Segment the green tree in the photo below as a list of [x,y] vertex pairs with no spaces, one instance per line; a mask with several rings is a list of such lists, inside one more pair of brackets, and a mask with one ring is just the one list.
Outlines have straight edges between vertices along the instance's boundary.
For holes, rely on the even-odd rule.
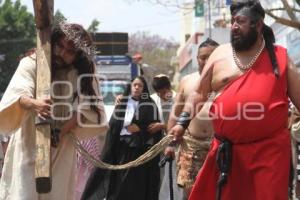
[[98,28],[98,27],[100,23],[97,19],[94,19],[91,23],[91,24],[88,28],[87,30],[91,33],[93,33],[97,32]]
[[129,40],[129,54],[133,55],[138,52],[142,54],[143,59],[143,63],[150,65],[154,70],[155,75],[162,73],[168,75],[172,78],[174,71],[170,63],[171,58],[176,55],[177,47],[178,49],[178,44],[172,40],[163,38],[158,35],[153,35],[148,32],[137,32],[130,35]]
[[34,18],[32,14],[28,12],[26,6],[21,5],[20,0],[16,0],[14,4],[11,0],[5,0],[0,6],[0,74],[1,72],[0,81],[0,93],[4,92],[14,72],[17,67],[20,56],[29,49],[35,46],[35,41],[36,35]]
[[67,19],[66,18],[59,9],[57,10],[56,11],[54,15],[54,26],[59,24],[61,22],[65,22]]

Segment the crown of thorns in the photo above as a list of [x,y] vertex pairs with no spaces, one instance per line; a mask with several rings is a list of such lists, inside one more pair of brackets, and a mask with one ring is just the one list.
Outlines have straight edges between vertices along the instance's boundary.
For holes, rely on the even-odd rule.
[[74,28],[74,24],[70,24],[63,22],[59,22],[59,26],[62,31],[65,35],[67,40],[72,41],[74,44],[75,48],[80,50],[83,52],[91,59],[96,55],[96,48],[92,43],[92,41],[87,41],[86,34],[82,28],[82,30]]

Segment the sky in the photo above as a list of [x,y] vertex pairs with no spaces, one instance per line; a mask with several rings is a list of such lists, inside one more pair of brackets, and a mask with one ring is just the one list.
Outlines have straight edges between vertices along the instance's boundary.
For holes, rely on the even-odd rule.
[[[146,31],[152,34],[157,34],[166,39],[172,39],[179,42],[180,35],[180,14],[178,9],[168,8],[142,0],[54,0],[54,11],[59,9],[67,19],[70,22],[82,24],[86,29],[90,25],[93,19],[97,19],[100,23],[98,31],[103,32],[123,32],[134,33],[138,31]],[[32,0],[21,0],[21,4],[27,6],[29,12],[33,12]]]

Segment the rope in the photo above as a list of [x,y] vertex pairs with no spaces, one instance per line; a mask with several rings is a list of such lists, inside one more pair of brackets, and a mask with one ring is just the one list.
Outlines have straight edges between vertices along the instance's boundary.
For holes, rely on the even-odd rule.
[[[172,135],[168,135],[166,136],[156,144],[152,146],[149,150],[135,160],[129,162],[125,164],[119,165],[114,165],[106,163],[96,158],[92,155],[90,155],[88,151],[82,146],[78,138],[73,134],[69,134],[72,140],[76,150],[86,159],[91,162],[94,166],[102,169],[115,170],[121,170],[129,168],[136,167],[145,163],[149,161],[159,154],[161,152],[173,141],[174,141],[174,136]],[[207,146],[202,144],[197,140],[189,136],[184,135],[183,138],[181,145],[193,144],[197,144],[201,147]]]
[[120,170],[129,168],[136,167],[145,163],[152,159],[156,156],[167,147],[170,142],[174,139],[174,135],[170,135],[166,136],[156,144],[153,146],[146,152],[135,160],[132,161],[125,164],[119,165],[115,165],[109,164],[97,159],[93,156],[89,154],[87,150],[83,147],[78,139],[75,135],[71,134],[70,135],[70,136],[72,140],[75,147],[80,154],[89,161],[96,167],[103,169],[114,170]]

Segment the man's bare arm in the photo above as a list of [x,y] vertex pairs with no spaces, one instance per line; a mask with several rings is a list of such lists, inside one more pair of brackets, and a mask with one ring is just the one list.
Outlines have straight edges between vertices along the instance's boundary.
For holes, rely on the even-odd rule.
[[183,109],[182,111],[185,112],[190,113],[190,117],[193,118],[194,118],[196,114],[200,111],[206,101],[207,101],[208,97],[212,90],[211,84],[212,80],[213,70],[213,66],[210,66],[200,79],[197,82],[197,89],[188,96]]
[[180,82],[178,91],[176,95],[174,103],[172,107],[172,108],[168,122],[167,126],[167,130],[169,130],[176,125],[176,120],[180,113],[181,113],[184,106],[185,101],[184,92],[185,83],[185,79],[183,78]]
[[51,116],[51,108],[52,100],[49,98],[43,99],[39,99],[39,100],[26,96],[21,96],[19,100],[20,106],[24,109],[28,110],[32,110],[36,112],[37,113],[39,117],[43,118],[43,119]]
[[[211,84],[212,80],[213,72],[213,65],[208,65],[204,72],[203,73],[202,78],[198,79],[196,87],[197,88],[194,92],[189,95],[186,101],[183,109],[182,114],[184,113],[183,121],[185,121],[186,116],[189,115],[189,119],[191,120],[201,109],[206,101],[207,101],[208,97],[212,90]],[[174,135],[176,140],[180,140],[182,137],[187,124],[185,126],[184,124],[179,122],[181,117],[181,113],[175,125],[169,132],[169,134],[173,134]]]
[[296,67],[293,62],[289,59],[288,60],[287,76],[288,88],[288,94],[292,102],[299,111],[300,109],[300,92],[299,88],[300,82],[300,73],[298,72]]

